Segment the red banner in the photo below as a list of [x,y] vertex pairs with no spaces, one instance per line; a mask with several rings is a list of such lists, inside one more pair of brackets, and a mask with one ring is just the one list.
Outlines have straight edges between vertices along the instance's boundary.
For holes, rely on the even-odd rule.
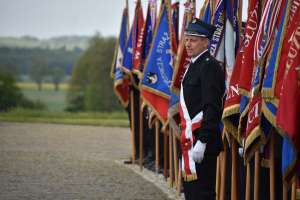
[[259,9],[259,1],[250,1],[248,18],[245,31],[244,42],[244,51],[243,58],[240,75],[239,84],[239,90],[243,95],[248,96],[251,88],[251,81],[253,76],[254,62],[254,47],[255,39],[256,37],[259,24],[258,7]]
[[261,93],[258,93],[258,94],[251,98],[249,105],[248,115],[246,132],[245,139],[246,137],[245,148],[245,153],[244,157],[247,162],[249,158],[251,158],[257,148],[255,148],[255,145],[259,145],[260,143],[256,142],[264,136],[264,134],[262,134],[262,131],[260,126],[261,116],[262,100]]
[[133,45],[134,43],[133,50],[133,72],[135,73],[139,73],[140,65],[142,64],[142,60],[143,42],[144,23],[143,8],[142,8],[140,0],[138,0],[137,3],[135,10],[134,22],[135,28],[133,32]]
[[282,90],[280,98],[276,121],[277,125],[290,137],[295,146],[298,151],[300,151],[300,125],[299,121],[300,105],[300,13],[298,12],[292,23],[291,27],[294,31],[290,40],[289,44],[288,52],[286,60],[286,72],[282,87]]

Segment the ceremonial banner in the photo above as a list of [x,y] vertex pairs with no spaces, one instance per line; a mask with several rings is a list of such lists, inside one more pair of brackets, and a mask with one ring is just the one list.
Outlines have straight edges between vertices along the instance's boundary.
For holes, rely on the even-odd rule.
[[130,32],[128,40],[127,40],[125,49],[124,53],[124,57],[123,61],[122,70],[127,74],[131,75],[131,73],[133,66],[133,31],[134,27],[132,25]]
[[242,61],[240,72],[240,77],[238,83],[238,88],[239,88],[238,92],[240,96],[240,112],[239,110],[240,115],[238,131],[238,136],[241,138],[245,138],[246,127],[247,123],[247,116],[249,105],[249,100],[251,96],[250,94],[251,86],[251,82],[254,76],[254,69],[256,64],[254,61],[254,47],[257,34],[259,26],[260,18],[259,13],[260,5],[260,1],[256,0],[254,1],[250,1],[248,12],[248,17],[245,30],[245,34],[243,44],[244,45]]
[[264,75],[266,61],[269,55],[275,33],[275,27],[281,8],[281,1],[268,0],[265,7],[260,24],[255,42],[254,49],[255,74],[252,78],[251,85],[251,93],[248,114],[248,118],[247,122],[245,146],[244,157],[246,161],[249,161],[253,155],[260,145],[266,143],[266,134],[268,134],[271,127],[268,123],[264,123],[264,116],[262,116],[262,97],[261,90],[262,82]]
[[228,87],[231,76],[232,73],[238,48],[239,48],[239,36],[240,38],[239,32],[239,28],[238,24],[239,19],[237,15],[238,13],[238,0],[228,0],[226,1],[225,2],[226,15],[225,28],[225,54],[226,82],[226,86]]
[[240,74],[240,70],[242,65],[243,49],[242,47],[241,49],[238,53],[234,68],[233,67],[233,72],[230,80],[229,85],[226,91],[226,99],[224,104],[224,108],[222,118],[222,120],[224,124],[226,132],[231,134],[236,140],[236,141],[242,145],[240,136],[238,136],[238,132],[240,104],[240,96],[238,92],[238,82]]
[[300,166],[300,125],[299,121],[300,105],[300,42],[300,11],[295,13],[296,16],[292,19],[290,28],[293,30],[292,36],[289,41],[288,55],[287,56],[285,66],[286,67],[278,109],[276,119],[276,124],[282,131],[285,135],[284,139],[285,145],[283,151],[282,157],[283,163],[282,168],[285,181],[289,183],[292,177],[296,171],[299,172]]
[[260,23],[255,43],[254,50],[254,60],[256,63],[260,63],[261,66],[264,63],[261,63],[263,59],[267,58],[269,52],[272,45],[274,34],[276,22],[279,14],[282,1],[278,1],[268,0],[266,3],[263,13],[261,22]]
[[170,16],[170,5],[165,5],[169,3],[162,2],[160,14],[159,19],[153,39],[153,43],[146,61],[145,66],[143,77],[140,86],[141,90],[141,94],[145,103],[152,108],[153,112],[157,115],[158,119],[165,125],[168,119],[168,113],[170,94],[170,88],[173,71],[172,64],[172,53],[171,36],[172,32]]
[[121,69],[123,62],[124,53],[126,45],[128,30],[128,9],[124,7],[122,18],[120,31],[118,40],[117,42],[116,51],[115,56],[116,54],[115,60],[113,64],[112,78],[114,79],[114,90],[116,95],[124,107],[128,107],[129,95],[129,82],[128,78]]
[[256,0],[250,1],[248,12],[248,18],[246,23],[244,40],[238,52],[232,75],[227,89],[227,93],[224,108],[223,114],[222,118],[227,131],[232,134],[237,141],[242,145],[242,136],[241,129],[238,131],[240,115],[240,105],[241,103],[243,108],[247,103],[247,99],[243,98],[241,100],[240,87],[240,81],[246,78],[251,80],[252,76],[248,74],[242,74],[248,72],[250,68],[253,69],[253,48],[256,34],[258,27],[258,14],[257,16],[259,2]]
[[[135,59],[135,66],[137,66],[138,62],[136,61],[139,57],[140,56],[139,52],[140,53],[137,49],[137,39],[139,35],[138,36],[139,33],[142,29],[144,22],[140,0],[138,0],[136,4],[135,11],[135,13],[132,26],[131,27],[130,34],[128,40],[126,44],[126,50],[125,50],[123,63],[122,70],[126,73],[130,75],[131,75],[131,73],[134,68],[134,61]],[[137,57],[134,56],[136,55]]]
[[[141,78],[144,67],[144,63],[147,56],[149,52],[152,40],[154,30],[155,18],[153,18],[153,13],[156,13],[156,1],[152,1],[149,1],[147,9],[146,23],[145,21],[144,27],[140,33],[141,33],[141,36],[139,37],[137,49],[138,49],[135,62],[135,66],[139,66],[139,67],[138,71],[136,68],[135,73],[137,73]],[[138,55],[139,53],[139,57]]]
[[254,76],[253,74],[254,64],[255,66],[253,53],[254,51],[254,46],[257,33],[259,25],[259,1],[257,0],[252,0],[254,1],[250,1],[249,8],[247,23],[246,24],[243,45],[244,45],[243,49],[244,53],[243,54],[243,58],[240,75],[239,84],[239,93],[245,96],[250,97],[251,83],[252,77]]
[[133,31],[133,70],[132,68],[133,72],[134,73],[139,75],[141,66],[143,63],[143,56],[144,42],[144,38],[143,38],[145,30],[144,22],[143,11],[140,0],[138,0],[137,3],[135,10],[134,22],[133,22],[135,25],[135,27]]
[[[276,29],[275,37],[271,51],[270,57],[269,57],[267,62],[265,74],[262,87],[263,102],[262,109],[264,115],[270,124],[275,127],[276,126],[275,119],[276,114],[277,110],[279,96],[275,98],[274,88],[275,90],[275,81],[283,78],[283,74],[276,73],[284,70],[279,70],[279,60],[286,56],[281,54],[282,47],[283,41],[287,42],[287,38],[285,38],[286,29],[289,16],[288,0],[283,0],[282,3],[281,8],[277,22]],[[279,84],[283,82],[281,81],[276,83]]]
[[218,61],[224,63],[224,52],[225,54],[224,44],[225,20],[224,22],[225,17],[224,2],[223,0],[220,0],[217,2],[216,11],[214,15],[213,25],[217,28],[216,29],[214,33],[210,42],[210,47],[209,47],[211,55],[215,57]]
[[258,146],[262,144],[262,140],[263,142],[265,140],[263,132],[260,125],[261,121],[261,112],[262,100],[261,93],[257,93],[250,99],[249,108],[247,116],[247,123],[245,135],[244,154],[244,158],[246,162],[250,161],[250,160],[254,154],[257,149]]
[[[279,60],[279,65],[277,71],[275,74],[274,78],[276,78],[276,81],[273,80],[272,84],[272,88],[269,94],[269,91],[266,92],[272,97],[275,96],[279,100],[282,86],[282,84],[285,71],[286,61],[287,61],[289,48],[292,36],[294,32],[295,28],[295,18],[300,11],[300,0],[295,0],[297,1],[289,1],[288,4],[288,13],[286,14],[288,19],[288,25],[284,24],[284,31],[287,31],[286,32],[283,43],[282,42],[281,54]],[[274,90],[274,86],[275,84],[275,88]],[[265,94],[268,98],[267,94]]]

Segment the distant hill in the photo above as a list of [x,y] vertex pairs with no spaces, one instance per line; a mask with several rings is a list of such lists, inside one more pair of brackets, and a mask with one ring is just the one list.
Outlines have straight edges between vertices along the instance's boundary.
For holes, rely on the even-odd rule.
[[73,50],[77,48],[84,50],[88,48],[90,37],[86,36],[65,36],[55,37],[48,39],[40,39],[30,36],[24,36],[22,37],[0,37],[0,47],[6,47],[13,48],[11,47],[22,48],[36,48],[51,49],[55,49],[66,48],[66,50]]

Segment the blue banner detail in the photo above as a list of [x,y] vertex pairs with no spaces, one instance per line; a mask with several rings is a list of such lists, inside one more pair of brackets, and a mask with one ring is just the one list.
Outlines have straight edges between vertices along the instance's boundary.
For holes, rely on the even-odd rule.
[[171,84],[173,71],[171,54],[172,54],[170,42],[170,34],[169,25],[166,7],[164,7],[160,21],[157,28],[157,32],[153,42],[153,46],[148,56],[147,62],[145,68],[143,79],[141,84],[150,88],[158,93],[169,97],[171,94],[169,89]]
[[146,33],[145,37],[145,41],[143,51],[143,58],[144,60],[147,56],[149,52],[152,40],[152,36],[153,32],[152,27],[152,25],[151,10],[149,5],[146,19],[145,31]]
[[[118,80],[122,79],[124,75],[124,73],[121,69],[120,67],[123,65],[123,59],[124,53],[126,46],[127,34],[127,30],[128,18],[126,14],[123,14],[121,25],[121,28],[119,38],[119,46],[118,53],[120,56],[118,54],[117,58],[118,59],[116,63],[117,63],[116,67],[115,68],[115,81]],[[120,51],[122,52],[119,52]]]
[[212,14],[210,6],[210,2],[208,2],[208,3],[205,10],[202,20],[207,23],[210,24],[211,24],[211,14]]
[[275,70],[277,70],[276,64],[277,65],[279,64],[275,62],[280,55],[280,51],[279,53],[278,50],[280,46],[280,41],[282,37],[283,28],[286,10],[288,1],[286,1],[284,12],[281,17],[279,26],[278,31],[276,34],[275,40],[274,42],[270,60],[269,59],[268,65],[266,69],[266,73],[263,84],[263,88],[270,89],[272,88],[273,84],[274,83],[275,83],[274,77],[275,73]]
[[222,0],[219,4],[217,8],[214,16],[214,20],[213,24],[216,28],[216,30],[210,42],[210,47],[209,47],[211,55],[213,55],[215,58],[217,54],[223,38],[224,36],[225,29],[224,28],[224,1]]
[[241,113],[245,110],[247,105],[248,105],[249,101],[249,98],[247,96],[241,95],[240,106],[240,113]]
[[129,38],[127,42],[126,48],[124,54],[123,67],[124,67],[126,71],[131,71],[133,67],[133,31],[134,27],[132,27],[130,33]]
[[294,147],[293,148],[293,144],[288,136],[284,136],[283,138],[282,155],[282,171],[283,175],[287,175],[286,174],[289,170],[291,167],[295,162],[297,158],[297,156],[296,158],[297,153]]

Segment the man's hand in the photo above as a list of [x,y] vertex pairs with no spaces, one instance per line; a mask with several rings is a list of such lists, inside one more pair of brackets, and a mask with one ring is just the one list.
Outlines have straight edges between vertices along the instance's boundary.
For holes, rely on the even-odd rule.
[[204,157],[204,153],[206,148],[206,143],[203,143],[199,140],[198,139],[195,145],[192,150],[192,156],[193,160],[197,163],[201,163]]

